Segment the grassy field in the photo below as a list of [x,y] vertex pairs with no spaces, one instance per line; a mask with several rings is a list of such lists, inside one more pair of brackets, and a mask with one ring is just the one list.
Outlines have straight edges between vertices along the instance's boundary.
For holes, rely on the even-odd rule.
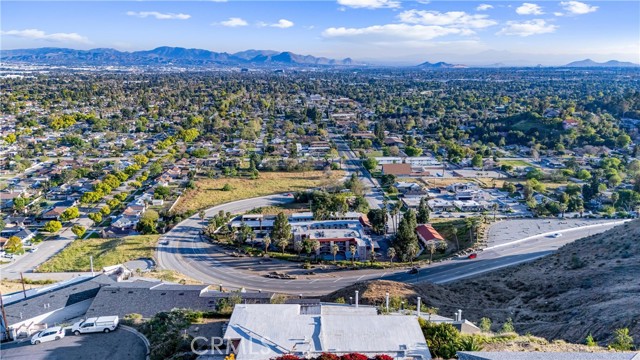
[[515,167],[533,167],[535,166],[530,163],[522,160],[500,160],[499,163],[501,165],[509,165]]
[[[299,191],[317,187],[335,185],[345,174],[341,171],[332,171],[328,178],[324,171],[292,172],[262,172],[257,180],[241,178],[201,179],[196,182],[196,189],[187,190],[181,198],[175,208],[176,213],[182,213],[187,211],[204,209],[227,202],[277,193]],[[222,191],[224,184],[228,184],[232,187],[232,191]]]
[[104,267],[123,263],[132,260],[140,258],[149,258],[153,257],[156,243],[161,235],[141,235],[115,239],[95,239],[79,240],[75,241],[59,253],[54,256],[38,267],[37,272],[63,272],[90,271],[90,256],[93,256],[94,270],[99,270]]

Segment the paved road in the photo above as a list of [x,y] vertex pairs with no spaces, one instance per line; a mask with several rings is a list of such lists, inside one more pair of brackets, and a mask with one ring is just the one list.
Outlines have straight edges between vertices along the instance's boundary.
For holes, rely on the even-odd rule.
[[[549,234],[527,238],[523,241],[503,242],[500,246],[481,252],[475,260],[462,259],[443,262],[424,267],[416,276],[408,274],[407,269],[342,271],[325,272],[321,270],[316,270],[317,275],[305,275],[306,271],[300,269],[299,264],[276,260],[265,261],[259,258],[244,257],[240,258],[229,256],[231,251],[217,245],[211,244],[200,237],[199,233],[202,223],[197,214],[176,226],[162,237],[169,243],[158,247],[157,254],[159,267],[178,271],[205,283],[220,284],[228,288],[240,288],[296,294],[311,295],[321,295],[344,287],[359,281],[374,279],[386,279],[405,282],[428,281],[443,283],[535,259],[550,253],[562,245],[580,238],[610,229],[620,222],[592,225],[556,231],[564,235],[558,238],[550,237]],[[207,217],[212,216],[220,210],[229,211],[233,213],[243,212],[255,207],[266,206],[293,200],[282,195],[272,195],[259,198],[244,200],[218,206],[207,211]],[[289,273],[298,277],[292,280],[270,279],[263,275],[275,270]],[[533,222],[546,220],[528,220]]]
[[134,334],[120,328],[108,334],[99,333],[95,334],[86,334],[78,336],[71,335],[69,331],[63,339],[31,346],[29,340],[2,345],[2,359],[56,360],[141,360],[145,359],[146,348],[142,340]]

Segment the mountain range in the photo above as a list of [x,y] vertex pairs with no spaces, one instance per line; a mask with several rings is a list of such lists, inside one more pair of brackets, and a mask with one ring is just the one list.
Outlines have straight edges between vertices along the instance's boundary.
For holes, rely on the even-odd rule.
[[200,49],[190,49],[178,47],[159,47],[152,50],[127,52],[106,48],[99,48],[87,50],[79,50],[64,48],[44,48],[9,50],[1,50],[0,55],[4,62],[16,62],[34,64],[77,66],[81,65],[92,66],[155,66],[159,65],[192,66],[214,65],[225,66],[260,65],[291,65],[310,66],[314,65],[335,66],[356,65],[350,58],[339,60],[308,55],[301,55],[290,52],[280,52],[268,50],[249,50],[236,53],[216,52]]
[[[366,64],[354,61],[350,58],[340,59],[334,59],[309,55],[302,55],[287,51],[283,52],[270,50],[249,50],[233,53],[217,52],[201,49],[190,49],[179,47],[169,47],[165,46],[149,50],[128,52],[107,48],[99,48],[87,50],[80,50],[65,48],[42,48],[7,50],[0,50],[0,58],[7,63],[19,63],[64,66],[217,66],[361,66]],[[494,64],[481,66],[477,65],[454,64],[440,61],[435,63],[427,62],[420,63],[417,67],[423,69],[460,69],[473,67],[488,68],[509,67],[515,65],[509,65],[499,62]],[[640,67],[639,64],[614,60],[600,63],[589,59],[564,64],[564,67]]]
[[615,60],[611,60],[606,62],[597,62],[590,59],[584,59],[586,60],[575,61],[565,65],[564,67],[640,67],[640,65],[630,62],[623,62]]

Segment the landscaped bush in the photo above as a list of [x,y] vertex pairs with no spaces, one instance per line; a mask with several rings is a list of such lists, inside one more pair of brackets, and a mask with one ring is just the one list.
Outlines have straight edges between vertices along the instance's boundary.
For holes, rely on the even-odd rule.
[[[364,354],[358,353],[353,353],[345,354],[341,356],[335,354],[329,353],[323,353],[316,357],[309,358],[306,360],[393,360],[393,357],[383,354],[376,355],[370,358]],[[270,359],[272,360],[302,360],[306,359],[293,354],[288,354],[277,357]]]

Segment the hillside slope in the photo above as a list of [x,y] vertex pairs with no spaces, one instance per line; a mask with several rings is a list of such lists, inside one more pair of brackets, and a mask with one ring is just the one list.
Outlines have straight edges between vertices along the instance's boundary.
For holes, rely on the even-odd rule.
[[509,317],[513,318],[516,330],[520,333],[529,333],[549,339],[559,339],[582,343],[590,332],[599,343],[610,342],[615,329],[627,327],[638,343],[640,339],[640,221],[633,221],[606,232],[582,239],[563,247],[553,254],[535,261],[442,286],[426,283],[416,286],[386,281],[378,281],[357,284],[328,295],[327,299],[352,296],[354,290],[359,289],[364,302],[375,304],[382,304],[385,292],[410,298],[421,296],[427,305],[439,308],[439,314],[450,317],[458,309],[462,309],[464,317],[476,323],[482,316],[493,319],[495,330]]

